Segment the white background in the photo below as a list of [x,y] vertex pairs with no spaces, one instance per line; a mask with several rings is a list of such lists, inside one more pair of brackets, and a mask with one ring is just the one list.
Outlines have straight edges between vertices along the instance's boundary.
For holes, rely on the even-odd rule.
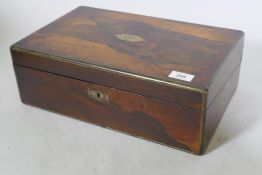
[[[167,175],[174,174],[220,174],[249,175],[253,174],[262,175],[262,169],[262,70],[262,5],[259,0],[250,0],[246,1],[234,0],[205,1],[199,0],[184,1],[168,0],[155,1],[151,0],[92,0],[88,1],[72,0],[47,0],[43,1],[31,0],[0,0],[0,7],[0,175],[57,175],[110,174],[114,175],[155,174]],[[243,30],[246,35],[245,45],[239,86],[213,138],[206,155],[202,156],[196,156],[140,139],[106,129],[88,124],[25,105],[20,102],[8,46],[71,10],[80,5],[84,5],[114,10],[172,19],[183,21],[210,25]]]

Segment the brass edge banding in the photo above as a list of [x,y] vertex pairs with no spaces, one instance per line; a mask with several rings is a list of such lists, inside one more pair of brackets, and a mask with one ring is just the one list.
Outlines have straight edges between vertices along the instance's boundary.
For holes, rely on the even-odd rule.
[[103,70],[109,72],[118,73],[126,76],[133,77],[139,79],[150,81],[160,84],[164,84],[164,85],[176,87],[182,89],[190,90],[195,92],[199,92],[203,94],[205,93],[205,90],[203,89],[198,88],[190,86],[173,83],[157,79],[143,76],[135,74],[109,68],[96,65],[87,63],[82,63],[71,60],[68,59],[64,57],[51,55],[44,53],[28,50],[23,49],[15,46],[11,46],[11,50],[26,53],[33,55],[44,57],[58,61],[69,63],[82,66],[94,68]]
[[202,106],[201,111],[202,109],[201,115],[201,119],[200,123],[201,121],[200,132],[200,148],[199,153],[202,154],[204,153],[205,149],[205,124],[206,120],[205,116],[206,114],[206,110],[207,98],[208,92],[209,91],[205,90],[202,96]]

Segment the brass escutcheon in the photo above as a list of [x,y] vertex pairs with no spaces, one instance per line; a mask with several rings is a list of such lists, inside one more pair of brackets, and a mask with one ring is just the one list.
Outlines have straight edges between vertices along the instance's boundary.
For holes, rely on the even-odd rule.
[[93,90],[88,88],[87,90],[88,96],[94,99],[95,100],[102,102],[107,102],[108,104],[109,100],[109,96],[108,95],[103,93],[99,91]]

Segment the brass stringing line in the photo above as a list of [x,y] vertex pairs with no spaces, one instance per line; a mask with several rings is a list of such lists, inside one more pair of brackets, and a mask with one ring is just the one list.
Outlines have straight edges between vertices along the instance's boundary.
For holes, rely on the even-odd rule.
[[202,103],[202,107],[201,120],[200,135],[200,145],[201,143],[200,148],[200,150],[201,152],[201,148],[202,150],[205,143],[204,142],[205,126],[205,116],[206,110],[205,112],[206,108],[207,94],[207,93],[206,89],[203,94]]

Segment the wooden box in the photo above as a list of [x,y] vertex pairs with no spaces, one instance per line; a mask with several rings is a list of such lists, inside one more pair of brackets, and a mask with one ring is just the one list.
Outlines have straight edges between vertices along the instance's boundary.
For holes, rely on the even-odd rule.
[[242,31],[214,27],[143,16],[85,7],[80,7],[76,9],[11,46],[12,57],[22,102],[88,122],[116,130],[196,154],[203,153],[237,86],[242,55],[244,35]]

